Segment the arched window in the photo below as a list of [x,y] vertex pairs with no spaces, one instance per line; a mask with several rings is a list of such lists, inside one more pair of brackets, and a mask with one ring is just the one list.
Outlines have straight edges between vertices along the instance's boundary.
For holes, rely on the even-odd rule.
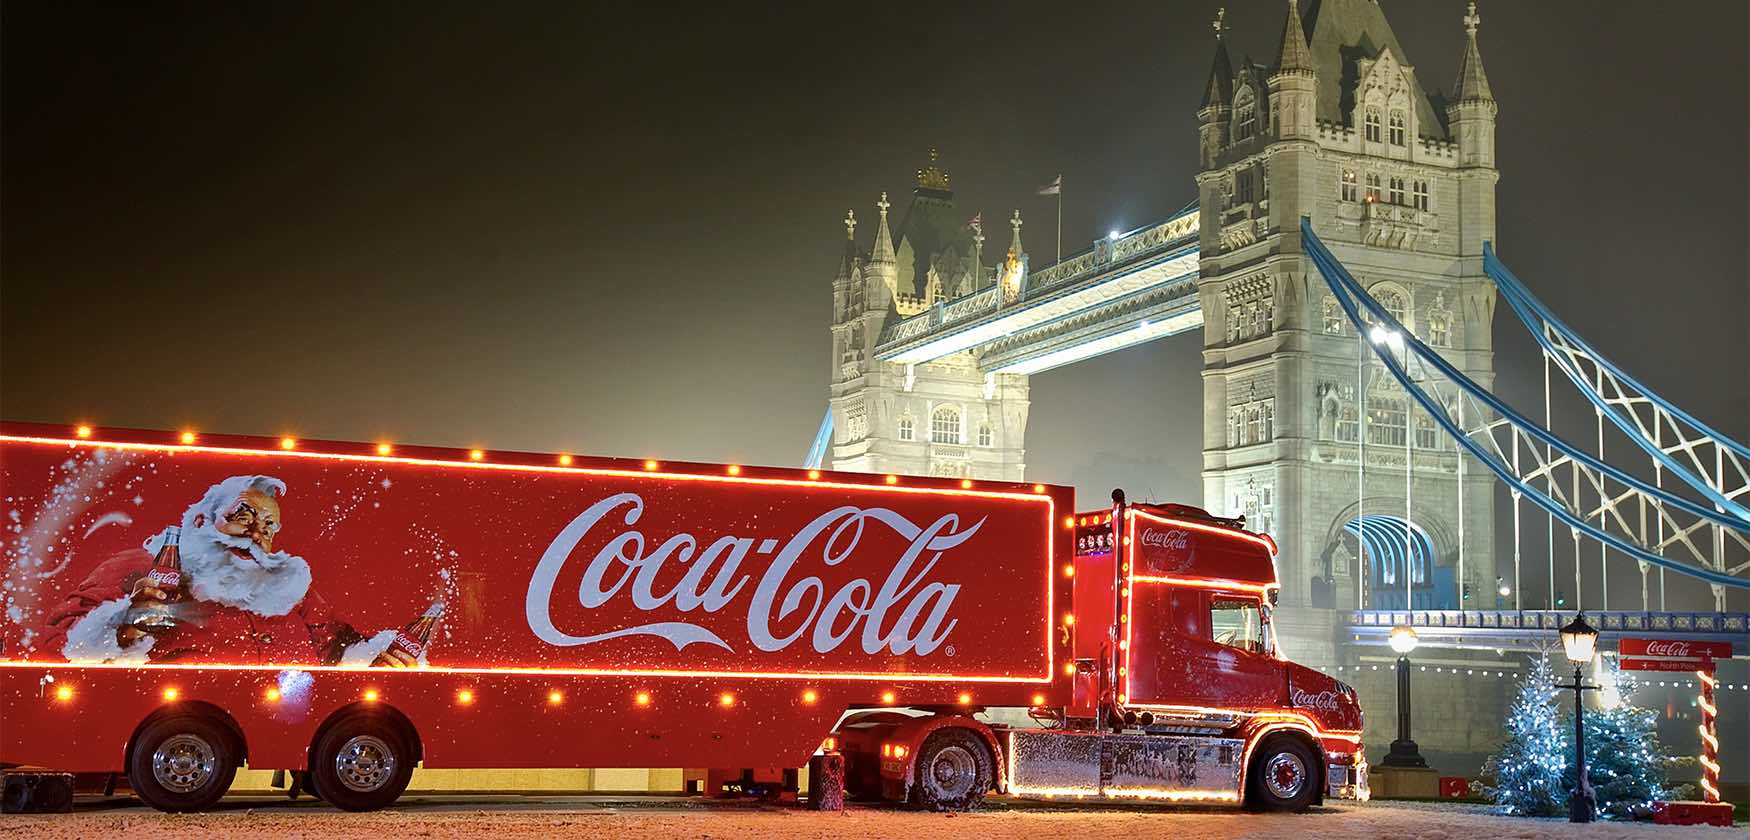
[[1271,308],[1267,303],[1262,302],[1254,304],[1253,315],[1252,332],[1253,336],[1262,336],[1268,334],[1271,328],[1272,315]]
[[1375,173],[1370,173],[1365,176],[1365,200],[1372,202],[1376,202],[1380,200],[1381,196],[1381,176]]
[[943,406],[936,409],[931,415],[931,442],[941,444],[961,444],[961,417],[958,409],[951,406]]
[[1369,431],[1368,440],[1369,445],[1403,447],[1405,443],[1407,430],[1406,423],[1405,400],[1400,396],[1385,396],[1376,394],[1369,397],[1368,408]]
[[1246,432],[1245,441],[1248,444],[1263,442],[1261,422],[1261,409],[1259,405],[1253,404],[1246,408],[1245,413]]
[[1390,116],[1389,131],[1390,143],[1395,146],[1404,146],[1406,142],[1406,128],[1407,124],[1405,114],[1400,111],[1393,111]]
[[1415,420],[1415,431],[1416,435],[1415,446],[1420,449],[1434,449],[1439,448],[1440,437],[1438,427],[1432,417],[1423,414],[1417,416]]
[[1346,333],[1346,315],[1341,309],[1334,296],[1328,293],[1323,296],[1322,309],[1323,333],[1331,335],[1340,335]]
[[1238,446],[1245,445],[1245,410],[1241,407],[1236,407],[1230,410],[1230,423],[1231,431],[1230,446]]
[[1358,180],[1356,172],[1352,169],[1342,169],[1340,188],[1340,200],[1352,202],[1358,200]]
[[1451,347],[1451,319],[1449,315],[1434,315],[1429,317],[1429,343],[1438,347]]
[[1407,296],[1396,288],[1385,287],[1370,290],[1371,294],[1390,315],[1407,329],[1413,329],[1410,317],[1410,309]]
[[1405,192],[1405,180],[1401,177],[1392,177],[1389,181],[1389,192],[1388,199],[1389,203],[1396,205],[1400,205],[1404,204]]
[[1251,138],[1256,131],[1257,110],[1252,91],[1249,85],[1243,85],[1235,97],[1235,120],[1234,137],[1236,142]]
[[911,441],[915,439],[915,430],[913,418],[908,415],[900,418],[898,426],[898,436],[900,441]]
[[977,436],[977,444],[981,447],[989,447],[993,445],[994,436],[992,427],[987,423],[979,425]]
[[1349,401],[1342,404],[1336,426],[1335,433],[1337,440],[1344,442],[1356,442],[1359,438],[1359,425],[1357,419],[1357,408],[1353,401]]
[[1379,142],[1381,137],[1381,121],[1379,112],[1374,109],[1368,109],[1365,115],[1364,124],[1364,137],[1367,142]]
[[1430,210],[1430,194],[1428,180],[1417,180],[1413,183],[1412,204],[1417,210],[1426,211]]

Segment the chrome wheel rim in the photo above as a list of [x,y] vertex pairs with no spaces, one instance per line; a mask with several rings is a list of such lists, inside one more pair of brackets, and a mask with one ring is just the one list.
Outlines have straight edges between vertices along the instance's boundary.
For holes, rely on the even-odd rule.
[[924,782],[937,799],[957,799],[970,793],[977,777],[977,760],[965,747],[951,744],[937,752],[924,770]]
[[384,787],[394,775],[398,764],[396,755],[386,742],[374,735],[359,735],[346,740],[336,755],[334,763],[338,780],[349,790],[360,793],[370,793]]
[[1288,800],[1297,797],[1306,784],[1307,774],[1306,766],[1300,757],[1290,752],[1283,752],[1272,756],[1265,769],[1265,783],[1271,794],[1279,799]]
[[152,769],[154,780],[165,789],[177,793],[189,793],[203,787],[213,778],[218,761],[217,751],[208,741],[194,734],[182,733],[171,736],[160,744],[152,754]]

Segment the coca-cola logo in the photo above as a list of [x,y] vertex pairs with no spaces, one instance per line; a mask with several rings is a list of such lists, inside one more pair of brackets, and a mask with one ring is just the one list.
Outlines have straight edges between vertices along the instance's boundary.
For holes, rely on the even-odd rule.
[[1647,656],[1657,656],[1685,658],[1692,656],[1690,641],[1666,640],[1654,640],[1648,642],[1646,652]]
[[1331,690],[1327,690],[1316,693],[1310,693],[1294,687],[1291,691],[1291,703],[1292,707],[1334,712],[1338,709],[1337,693]]
[[1178,529],[1159,530],[1152,528],[1144,528],[1141,539],[1144,546],[1173,550],[1186,550],[1189,545],[1189,536],[1186,531]]
[[162,589],[176,588],[180,586],[181,574],[177,569],[155,568],[149,571],[146,576],[149,581],[153,583],[155,588]]
[[[865,654],[928,655],[941,646],[958,623],[948,615],[961,586],[928,579],[944,553],[964,543],[984,525],[984,518],[960,531],[960,516],[949,513],[922,527],[890,509],[843,506],[827,511],[783,539],[725,534],[708,543],[689,533],[677,533],[654,545],[635,527],[646,506],[639,494],[620,493],[595,503],[568,523],[551,542],[531,576],[525,602],[526,621],[537,638],[557,646],[580,646],[635,635],[663,637],[679,650],[698,642],[734,651],[728,642],[708,628],[683,620],[665,620],[577,635],[557,628],[550,610],[554,585],[576,548],[606,517],[620,510],[625,529],[607,538],[583,571],[577,602],[590,611],[626,597],[637,610],[717,613],[733,605],[754,576],[739,571],[750,555],[770,555],[772,560],[744,600],[747,641],[764,652],[780,651],[805,636],[816,653],[830,653],[855,635]],[[805,573],[809,566],[836,567],[852,558],[868,527],[887,528],[909,543],[897,558],[886,561],[885,579],[858,577],[829,593],[821,577]],[[688,566],[679,581],[663,592],[656,588],[669,561]],[[857,557],[852,569],[880,568],[873,558]]]
[[397,645],[403,648],[416,659],[424,655],[425,651],[425,646],[417,640],[408,636],[404,631],[397,631],[395,639]]

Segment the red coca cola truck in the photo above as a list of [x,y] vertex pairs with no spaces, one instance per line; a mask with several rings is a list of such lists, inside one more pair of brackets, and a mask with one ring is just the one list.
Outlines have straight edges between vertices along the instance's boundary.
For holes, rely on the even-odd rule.
[[975,807],[988,791],[1023,796],[1227,802],[1284,810],[1367,793],[1361,714],[1350,687],[1283,658],[1270,626],[1277,585],[1270,539],[1194,508],[1125,503],[1074,514],[1071,488],[1050,485],[439,448],[4,423],[1,427],[0,767],[124,774],[135,794],[161,810],[202,810],[224,794],[239,766],[290,770],[297,784],[339,807],[364,811],[393,803],[417,766],[461,768],[621,767],[795,768],[822,751],[843,753],[850,791],[943,810]]

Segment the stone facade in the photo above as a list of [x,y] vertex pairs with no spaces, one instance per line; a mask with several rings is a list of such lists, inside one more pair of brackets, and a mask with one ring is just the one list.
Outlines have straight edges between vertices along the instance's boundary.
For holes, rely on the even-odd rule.
[[[1431,535],[1440,567],[1457,567],[1460,464],[1455,448],[1371,356],[1360,365],[1361,342],[1318,273],[1303,256],[1298,227],[1303,215],[1373,294],[1419,336],[1484,385],[1491,383],[1493,289],[1481,271],[1482,243],[1494,238],[1494,103],[1483,74],[1473,29],[1467,34],[1465,67],[1452,97],[1426,93],[1378,5],[1368,0],[1322,0],[1305,20],[1291,2],[1274,65],[1232,64],[1218,23],[1216,54],[1199,117],[1201,169],[1197,179],[1202,217],[1200,298],[1205,315],[1205,504],[1218,513],[1243,514],[1282,545],[1283,602],[1288,608],[1402,605],[1402,593],[1372,593],[1354,541],[1342,527],[1356,516],[1360,451],[1366,456],[1364,512],[1405,516],[1406,440],[1413,469],[1410,518]],[[1465,579],[1477,595],[1494,590],[1492,486],[1473,462],[1464,489]],[[1457,607],[1456,585],[1445,592],[1416,592],[1416,605]],[[1323,637],[1293,641],[1332,652]],[[1307,619],[1309,631],[1328,622]]]
[[[884,193],[877,205],[877,228],[867,252],[857,245],[854,213],[847,217],[846,251],[833,282],[833,350],[830,404],[833,415],[831,467],[849,471],[1019,481],[1024,478],[1025,432],[1028,413],[1028,376],[986,373],[980,369],[978,351],[968,351],[918,365],[879,361],[873,354],[885,326],[949,299],[978,291],[998,282],[997,267],[985,265],[982,224],[961,219],[946,175],[932,156],[930,167],[919,171],[918,182],[895,237],[888,218],[891,206]],[[1003,261],[1011,266],[1025,260],[1018,213],[1010,220],[1011,242]]]

